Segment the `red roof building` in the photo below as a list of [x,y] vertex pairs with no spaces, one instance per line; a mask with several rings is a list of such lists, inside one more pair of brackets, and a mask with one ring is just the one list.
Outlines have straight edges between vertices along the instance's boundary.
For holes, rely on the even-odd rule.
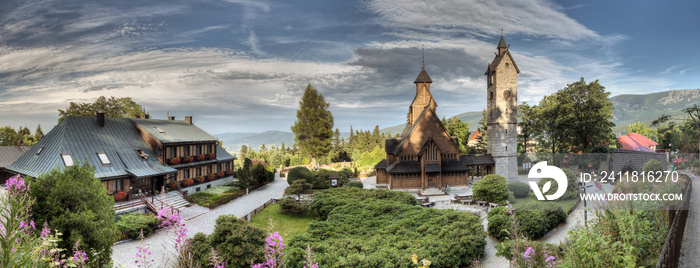
[[621,144],[623,149],[638,151],[651,152],[655,152],[656,150],[657,143],[637,133],[630,133],[625,136],[621,136],[618,138]]

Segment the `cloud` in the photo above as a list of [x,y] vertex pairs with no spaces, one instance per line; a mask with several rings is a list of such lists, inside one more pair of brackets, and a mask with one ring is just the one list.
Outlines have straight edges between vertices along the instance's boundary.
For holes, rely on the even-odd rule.
[[425,1],[395,0],[372,0],[365,2],[364,6],[369,11],[379,15],[394,27],[407,27],[419,29],[445,29],[451,32],[473,32],[490,35],[495,34],[500,27],[504,27],[509,34],[518,34],[575,40],[589,38],[599,38],[598,34],[563,13],[560,6],[546,1],[534,0],[519,1],[515,2],[502,0],[489,1],[469,0],[456,2],[447,0]]

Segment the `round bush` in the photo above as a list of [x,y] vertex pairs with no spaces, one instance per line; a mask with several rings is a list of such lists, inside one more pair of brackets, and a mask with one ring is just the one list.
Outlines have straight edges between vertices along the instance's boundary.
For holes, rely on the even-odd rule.
[[295,199],[290,197],[286,198],[283,198],[278,201],[280,208],[283,213],[292,214],[307,214],[309,205],[305,205],[301,203]]
[[358,181],[350,181],[352,182],[348,182],[345,186],[352,187],[363,188],[363,183]]
[[510,236],[511,223],[509,215],[506,212],[505,207],[501,206],[490,210],[487,216],[488,223],[487,228],[488,233],[495,238],[501,241]]
[[523,198],[528,196],[530,190],[530,186],[526,183],[522,182],[513,182],[509,184],[508,185],[509,190],[513,192],[514,196],[517,198]]
[[287,176],[287,180],[290,186],[296,180],[304,180],[308,183],[313,183],[313,177],[314,177],[311,171],[305,167],[295,167],[288,172]]
[[120,216],[120,217],[116,224],[118,229],[122,232],[127,234],[130,238],[134,239],[138,239],[142,229],[145,236],[155,231],[158,227],[161,222],[157,217],[151,214],[128,213]]
[[646,174],[651,171],[652,172],[663,171],[663,168],[662,164],[658,161],[654,159],[652,159],[645,163],[643,169],[644,173]]
[[508,200],[508,186],[504,177],[500,175],[495,174],[491,174],[483,177],[482,179],[474,183],[473,190],[474,198],[478,200],[483,200],[496,203],[503,204]]

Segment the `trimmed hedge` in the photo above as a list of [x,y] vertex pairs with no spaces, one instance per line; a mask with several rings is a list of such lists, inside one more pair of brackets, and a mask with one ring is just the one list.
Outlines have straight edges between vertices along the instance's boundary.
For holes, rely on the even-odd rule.
[[530,186],[526,183],[522,182],[513,182],[508,184],[508,186],[509,190],[513,192],[514,196],[517,198],[523,198],[528,196],[530,190]]
[[[287,247],[284,257],[289,268],[303,268],[307,244],[309,245],[320,267],[411,267],[411,255],[415,254],[432,262],[432,267],[468,267],[471,261],[479,258],[484,254],[486,243],[484,230],[479,217],[475,214],[459,211],[430,209],[391,200],[370,198],[365,200],[347,203],[332,210],[325,221],[315,221],[310,224],[305,234],[293,237]],[[350,190],[363,196],[385,194],[384,191],[375,191],[350,187],[343,187],[326,191],[324,193],[335,190]],[[348,199],[345,191],[335,191],[337,199]],[[325,198],[334,199],[327,194]]]
[[348,182],[345,186],[351,187],[362,188],[363,188],[363,183],[359,181],[350,181],[352,182]]
[[302,204],[302,203],[293,198],[289,197],[285,198],[283,198],[278,201],[278,203],[280,206],[281,211],[288,214],[304,214],[308,213],[309,205]]
[[119,219],[116,224],[118,229],[123,233],[127,234],[129,238],[134,239],[138,239],[142,229],[143,231],[144,237],[158,229],[158,225],[162,222],[154,215],[150,214],[130,213],[120,215]]
[[504,204],[508,199],[508,186],[504,177],[500,175],[494,174],[484,176],[482,179],[481,179],[474,183],[473,190],[474,198],[478,200],[483,200],[495,203]]
[[313,184],[313,174],[308,168],[304,167],[295,167],[290,170],[287,174],[287,180],[290,186],[296,180],[304,180],[308,183]]
[[[535,240],[540,238],[550,230],[556,227],[561,223],[566,221],[567,215],[556,203],[525,203],[523,204],[516,204],[513,209],[517,220],[520,226],[519,231],[527,238]],[[506,207],[498,207],[489,211],[487,215],[488,225],[487,227],[488,233],[498,240],[503,240],[510,236],[511,222],[510,216],[506,211]]]
[[399,202],[400,203],[410,205],[417,205],[416,197],[406,192],[392,191],[384,189],[362,189],[354,187],[340,187],[326,190],[314,196],[314,199],[311,204],[310,211],[318,215],[321,220],[325,220],[328,216],[335,208],[351,203],[356,203],[368,199],[376,199]]

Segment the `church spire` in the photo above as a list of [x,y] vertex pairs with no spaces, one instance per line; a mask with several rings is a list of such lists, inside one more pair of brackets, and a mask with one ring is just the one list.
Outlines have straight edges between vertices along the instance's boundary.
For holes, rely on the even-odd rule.
[[[425,83],[429,84],[433,82],[432,81],[427,72],[425,69],[425,65],[424,48],[422,48],[422,67],[421,71],[418,76],[414,82],[414,84]],[[417,90],[418,92],[418,87]]]
[[504,39],[503,34],[504,29],[505,28],[501,27],[501,37],[497,47],[499,56],[502,55],[502,54],[508,47]]

